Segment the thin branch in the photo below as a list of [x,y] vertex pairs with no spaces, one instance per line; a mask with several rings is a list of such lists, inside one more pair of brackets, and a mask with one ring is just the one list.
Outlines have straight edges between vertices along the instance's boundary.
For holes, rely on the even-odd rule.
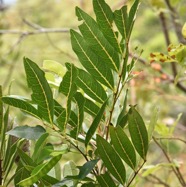
[[166,138],[156,138],[157,140],[161,140],[165,139],[166,140],[177,140],[182,142],[186,144],[186,140],[180,139],[182,138],[174,137],[168,137]]
[[42,27],[39,25],[31,22],[23,18],[23,22],[27,25],[34,29],[39,30],[39,29],[43,29],[45,27]]
[[43,28],[36,30],[32,31],[28,31],[16,30],[0,30],[0,34],[6,34],[21,35],[26,35],[26,36],[30,35],[34,35],[48,33],[69,33],[70,29],[68,28]]
[[[172,171],[174,172],[180,183],[183,187],[186,187],[186,184],[182,175],[181,172],[180,172],[178,167],[173,167],[175,166],[171,165]],[[162,151],[164,155],[170,164],[172,164],[171,158],[169,157],[167,153],[160,144],[154,136],[153,139],[156,144]]]
[[139,172],[142,168],[146,162],[146,160],[144,160],[144,161],[140,167],[139,167],[137,171],[136,170],[134,174],[126,186],[127,187],[129,187]]
[[179,19],[180,21],[179,16],[177,12],[173,6],[171,4],[169,0],[164,0],[170,12],[171,17],[173,26],[174,26],[174,29],[178,39],[178,41],[184,44],[186,43],[185,39],[183,37],[181,32],[182,28],[181,25],[179,21]]
[[[156,183],[158,183],[156,184],[161,184],[165,186],[166,187],[170,187],[168,184],[163,181],[158,177],[156,175],[150,174],[150,178],[151,177],[157,181]],[[151,183],[155,183],[156,182],[151,181],[153,182]]]

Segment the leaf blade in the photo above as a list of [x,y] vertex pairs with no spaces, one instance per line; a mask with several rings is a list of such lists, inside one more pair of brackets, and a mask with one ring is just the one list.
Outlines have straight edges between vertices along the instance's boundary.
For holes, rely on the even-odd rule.
[[129,110],[128,116],[129,126],[129,130],[133,144],[135,148],[141,157],[145,160],[146,160],[146,156],[148,148],[148,135],[144,122],[142,118],[135,108],[133,107],[135,106],[131,106],[131,108]]
[[105,91],[99,82],[96,81],[90,74],[83,70],[79,69],[79,72],[78,77],[76,82],[78,87],[79,87],[89,96],[96,101],[100,103],[103,103],[107,98],[106,92]]
[[96,116],[93,121],[87,133],[86,132],[85,144],[86,148],[88,144],[94,134],[95,133],[98,126],[102,118],[103,114],[104,113],[107,102],[107,99],[103,104]]
[[62,81],[59,87],[59,92],[63,93],[67,98],[66,105],[66,107],[64,111],[58,116],[57,120],[59,128],[63,131],[66,129],[66,126],[68,122],[70,116],[71,110],[71,102],[73,97],[77,90],[76,81],[77,75],[78,77],[78,72],[74,65],[69,63],[66,63],[66,66],[68,70],[64,76]]
[[4,96],[2,99],[3,102],[10,105],[20,109],[24,112],[37,118],[41,119],[42,117],[36,108],[32,105],[25,99],[18,96],[8,95],[10,96]]
[[117,35],[113,28],[114,15],[111,9],[108,5],[104,0],[93,0],[93,3],[94,11],[96,15],[96,19],[99,26],[99,27],[103,33],[105,37],[114,48],[118,52],[122,54],[122,50],[119,43]]
[[81,63],[88,72],[97,80],[109,88],[113,90],[114,88],[114,83],[113,76],[111,71],[105,64],[101,63],[101,61],[97,55],[93,52],[87,44],[83,37],[80,34],[73,30],[70,31],[71,35],[71,39],[72,47],[74,51],[78,57]]
[[117,53],[112,46],[105,38],[103,34],[100,30],[95,20],[82,10],[80,8],[76,7],[76,14],[79,20],[83,21],[83,24],[80,25],[79,28],[84,38],[93,51],[95,51],[98,56],[111,68],[117,72],[119,71],[119,65],[120,67],[119,61],[119,57]]
[[53,97],[51,89],[46,79],[45,80],[44,72],[40,69],[38,65],[29,59],[28,58],[24,58],[24,66],[27,78],[27,81],[28,85],[32,90],[32,99],[37,105],[38,103],[38,110],[44,119],[50,123],[51,125],[53,122],[53,110],[54,106],[53,101]]
[[61,159],[61,155],[58,155],[54,157],[40,168],[36,173],[25,179],[19,182],[18,185],[23,186],[27,186],[31,185],[36,182],[41,178],[45,176],[56,164]]
[[116,151],[125,162],[134,170],[136,166],[136,156],[135,151],[132,144],[127,136],[121,127],[119,126],[115,128],[111,126],[110,127],[110,133],[111,139],[113,146],[114,147]]
[[18,137],[18,138],[22,138],[30,140],[34,140],[38,139],[41,135],[45,133],[46,131],[43,127],[38,125],[34,127],[31,127],[27,125],[23,126],[18,126],[13,129],[12,129],[5,134],[7,134]]
[[83,121],[84,117],[84,103],[85,101],[83,95],[79,92],[78,91],[74,97],[75,101],[77,105],[77,122],[76,126],[70,134],[73,134],[75,139],[77,139],[80,131],[81,131]]
[[109,171],[120,183],[124,185],[126,178],[126,173],[125,168],[120,158],[113,148],[112,147],[105,139],[98,135],[96,139],[98,152],[105,165]]

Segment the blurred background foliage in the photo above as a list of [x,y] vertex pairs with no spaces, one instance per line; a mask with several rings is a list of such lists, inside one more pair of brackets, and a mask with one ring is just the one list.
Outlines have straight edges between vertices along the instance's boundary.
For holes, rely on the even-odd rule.
[[[160,15],[162,12],[166,21],[170,39],[173,44],[179,44],[171,18],[172,14],[165,4],[166,0],[142,0],[132,35],[132,39],[130,44],[131,48],[131,55],[139,55],[140,52],[135,53],[135,48],[138,47],[137,51],[143,50],[140,61],[136,64],[134,72],[137,75],[135,79],[130,82],[130,86],[129,103],[134,104],[138,103],[138,109],[148,123],[155,107],[159,108],[158,128],[162,128],[164,133],[169,127],[173,125],[179,114],[182,113],[182,116],[176,128],[174,136],[176,137],[185,138],[186,126],[186,101],[185,92],[179,88],[167,78],[167,75],[173,76],[170,63],[160,63],[150,64],[149,56],[153,52],[160,52],[167,53],[167,47],[164,33],[162,30]],[[23,95],[28,97],[29,90],[27,90],[25,77],[22,60],[24,56],[29,58],[36,62],[41,66],[44,60],[54,60],[61,63],[70,62],[79,65],[78,60],[71,48],[70,37],[69,32],[61,32],[27,35],[15,34],[6,32],[0,35],[0,83],[3,87],[4,95],[8,93],[8,89],[11,83],[11,93]],[[92,15],[92,5],[91,0],[18,0],[8,4],[1,0],[0,3],[0,30],[11,31],[35,31],[42,28],[67,29],[71,28],[76,29],[78,25],[78,21],[75,15],[75,6],[79,6],[87,12]],[[178,141],[171,141],[168,148],[173,157],[183,162],[186,158],[185,145]],[[171,6],[175,9],[179,16],[178,22],[182,26],[186,20],[186,0],[170,0]],[[165,158],[162,157],[162,152],[152,143],[149,155],[149,163],[154,164],[164,162]],[[127,0],[105,0],[114,9],[121,7]],[[23,124],[25,120],[24,116],[20,115],[19,111],[11,109],[12,113],[17,114],[16,119],[18,124]],[[168,183],[172,179],[168,169],[162,172]],[[146,179],[141,182],[141,186],[153,186]],[[186,177],[186,168],[182,162],[181,170]],[[183,76],[182,84],[186,86],[186,81]],[[128,3],[132,3],[134,1],[129,0]],[[162,73],[161,70],[166,73]]]

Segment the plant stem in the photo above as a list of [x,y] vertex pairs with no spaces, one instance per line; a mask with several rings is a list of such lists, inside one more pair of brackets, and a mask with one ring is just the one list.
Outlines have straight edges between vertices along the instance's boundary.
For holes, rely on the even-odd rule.
[[[165,187],[170,187],[171,186],[166,183],[163,181],[158,177],[156,175],[150,174],[149,176],[153,179],[154,179],[154,181],[147,179],[148,181],[152,183],[157,183],[157,184],[161,184],[164,185]],[[157,180],[155,181],[155,180]],[[156,182],[157,181],[157,182]]]
[[180,139],[182,138],[172,137],[166,137],[168,138],[164,137],[166,138],[156,138],[156,140],[161,140],[165,139],[168,140],[177,140],[182,142],[186,144],[186,140]]
[[142,168],[146,162],[146,160],[144,160],[144,161],[140,167],[139,167],[137,171],[135,171],[134,175],[132,177],[129,182],[126,186],[127,187],[129,187],[139,172]]
[[159,148],[160,148],[170,164],[171,164],[172,170],[174,172],[180,183],[183,187],[186,187],[186,184],[180,171],[178,167],[174,167],[172,164],[172,162],[170,158],[166,152],[154,136],[153,138],[154,142],[156,143]]

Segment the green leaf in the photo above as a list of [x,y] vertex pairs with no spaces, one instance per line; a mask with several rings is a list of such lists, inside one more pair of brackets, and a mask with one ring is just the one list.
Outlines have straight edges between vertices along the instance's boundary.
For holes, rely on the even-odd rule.
[[101,120],[104,113],[107,102],[107,99],[103,104],[96,116],[93,121],[87,133],[86,132],[85,144],[86,148],[88,144],[92,137],[96,131],[96,130],[99,125]]
[[128,34],[128,38],[129,40],[133,27],[136,17],[136,13],[139,6],[139,0],[135,0],[129,12],[128,23],[129,32]]
[[101,59],[97,56],[97,54],[92,51],[85,40],[84,39],[80,34],[73,30],[70,31],[71,35],[71,39],[72,47],[74,51],[78,57],[81,63],[88,72],[97,80],[109,88],[113,90],[114,88],[114,82],[112,73],[105,63],[103,63]]
[[96,101],[100,103],[103,103],[107,98],[106,92],[105,91],[101,85],[100,84],[100,83],[95,80],[90,74],[83,70],[79,69],[79,72],[78,77],[76,82],[78,87],[79,87],[90,97]]
[[3,124],[3,109],[2,96],[2,87],[0,84],[0,135],[2,130]]
[[39,112],[34,106],[30,104],[28,100],[19,96],[9,95],[11,96],[6,96],[2,98],[3,102],[7,104],[15,107],[20,109],[24,112],[35,117],[40,119],[41,118],[42,118],[41,114]]
[[16,155],[17,151],[17,148],[21,146],[23,144],[24,140],[18,140],[14,143],[12,145],[12,138],[10,137],[9,136],[8,143],[7,147],[3,164],[3,169],[4,175],[3,177],[5,178],[3,178],[5,182],[7,179],[9,174],[13,168],[13,163],[14,165],[15,161],[17,154]]
[[89,183],[82,183],[84,184],[80,187],[97,187],[99,186],[91,182],[87,182]]
[[63,93],[63,94],[68,97],[67,98],[71,99],[76,92],[77,88],[75,82],[77,78],[78,74],[78,70],[77,69],[73,64],[67,63],[65,64],[68,70],[64,76],[59,88],[59,92]]
[[45,175],[47,176],[43,176],[41,180],[41,181],[45,183],[46,186],[50,186],[59,182],[59,180],[49,175]]
[[98,159],[94,160],[92,160],[85,163],[83,166],[79,167],[80,169],[80,171],[78,177],[80,180],[84,179],[93,169],[97,163],[98,161]]
[[127,100],[128,90],[126,90],[126,93],[123,105],[122,109],[118,117],[117,121],[117,125],[116,126],[120,125],[121,127],[122,125],[119,124],[123,124],[122,120],[123,118],[126,114]]
[[46,131],[43,127],[38,125],[34,127],[31,127],[27,125],[23,126],[18,126],[11,130],[6,133],[7,134],[18,137],[18,138],[22,138],[30,140],[34,140],[38,139],[41,135],[45,133]]
[[66,129],[66,126],[68,122],[70,116],[71,108],[71,102],[73,97],[77,90],[77,87],[75,83],[76,79],[78,75],[78,72],[74,65],[69,63],[66,63],[66,66],[68,70],[64,76],[59,88],[59,92],[63,93],[67,98],[66,105],[66,109],[61,113],[57,119],[58,125],[59,127],[62,131]]
[[[65,107],[64,109],[55,99],[54,102],[54,106],[55,104],[54,109],[54,113],[57,118],[61,115],[60,114],[64,112],[65,111]],[[75,127],[77,124],[78,118],[77,120],[77,116],[72,110],[70,113],[70,118],[68,122],[71,126]]]
[[97,179],[100,185],[100,186],[109,187],[116,187],[116,186],[113,180],[109,174],[108,172],[105,173],[95,177],[97,178]]
[[141,157],[145,160],[146,160],[146,156],[148,148],[148,136],[146,128],[144,122],[142,118],[135,108],[133,107],[135,106],[131,106],[131,107],[128,114],[129,130],[133,144],[135,148]]
[[87,113],[94,117],[96,116],[100,109],[94,102],[86,98],[85,99],[85,103],[84,108]]
[[36,165],[32,159],[32,158],[29,157],[22,149],[18,148],[17,151],[19,155],[21,160],[22,160],[22,164],[25,165],[33,166],[36,167]]
[[84,117],[84,103],[85,101],[83,95],[80,93],[78,91],[74,97],[75,101],[77,105],[77,122],[75,128],[74,128],[72,132],[71,130],[71,134],[73,134],[73,136],[76,140],[78,137],[79,133],[81,130]]
[[123,128],[127,125],[128,119],[128,112],[127,114],[123,116],[119,122],[119,124],[117,124]]
[[60,161],[61,157],[61,155],[57,155],[59,156],[54,157],[49,161],[46,163],[40,168],[39,169],[38,171],[29,177],[19,182],[18,185],[23,186],[28,186],[34,184],[36,182],[48,173],[56,164],[57,163]]
[[96,15],[96,19],[100,29],[102,29],[101,30],[105,37],[108,41],[114,48],[118,52],[122,54],[122,50],[119,43],[117,35],[113,28],[114,15],[111,9],[106,3],[104,0],[93,0],[94,11]]
[[97,149],[99,154],[105,165],[111,174],[123,185],[125,184],[126,176],[126,171],[122,161],[116,152],[113,148],[105,139],[98,135],[97,136],[96,141],[97,145]]
[[52,72],[58,75],[59,76],[63,77],[66,71],[66,69],[63,65],[58,62],[51,60],[44,60],[43,63],[43,68],[48,71]]
[[15,173],[14,178],[14,186],[16,187],[20,187],[21,186],[17,185],[18,182],[30,176],[30,174],[26,168],[22,167],[17,166],[19,167],[18,168]]
[[5,138],[6,140],[6,134],[7,130],[9,127],[10,126],[11,128],[11,122],[9,120],[9,107],[8,107],[5,112],[3,121],[3,125],[1,130],[0,139],[1,143],[0,147],[0,151],[2,158],[4,155],[4,151],[6,148],[5,149],[6,144],[4,143],[6,143]]
[[74,162],[73,161],[69,161],[65,163],[63,169],[63,175],[64,177],[69,176],[74,176],[78,175],[78,170]]
[[120,33],[124,39],[127,39],[128,33],[128,17],[127,10],[127,6],[123,6],[120,10],[116,10],[114,13],[115,19],[115,23]]
[[119,71],[119,65],[120,67],[119,60],[119,56],[112,46],[106,39],[103,34],[100,30],[95,20],[82,10],[80,8],[76,7],[76,14],[78,18],[79,21],[83,21],[83,24],[80,25],[79,28],[83,36],[83,37],[94,52],[101,58],[103,64],[104,63],[105,63],[111,68],[117,72]]
[[54,185],[55,187],[59,186],[60,187],[66,184],[68,184],[68,186],[75,186],[76,182],[76,180],[66,178],[68,176],[77,176],[79,172],[74,162],[73,161],[69,161],[65,163],[63,169],[63,176],[66,177],[58,184]]
[[111,126],[110,127],[110,135],[113,146],[116,151],[125,162],[134,170],[135,170],[136,164],[136,154],[133,146],[129,139],[121,127],[119,126],[115,128]]
[[48,83],[46,79],[45,78],[44,72],[40,69],[38,65],[29,59],[28,58],[24,58],[24,65],[27,78],[28,85],[32,90],[33,94],[32,95],[32,99],[38,106],[38,110],[40,114],[43,118],[45,120],[51,124],[53,124],[53,110],[54,106],[53,101],[53,95]]
[[151,119],[149,124],[148,131],[148,136],[149,142],[152,138],[155,127],[157,123],[158,117],[159,112],[157,108],[155,108],[152,113]]
[[43,149],[46,144],[47,140],[47,139],[49,135],[50,134],[46,133],[41,136],[40,137],[35,144],[34,149],[33,156],[32,154],[32,159],[37,162],[37,160],[38,160]]

